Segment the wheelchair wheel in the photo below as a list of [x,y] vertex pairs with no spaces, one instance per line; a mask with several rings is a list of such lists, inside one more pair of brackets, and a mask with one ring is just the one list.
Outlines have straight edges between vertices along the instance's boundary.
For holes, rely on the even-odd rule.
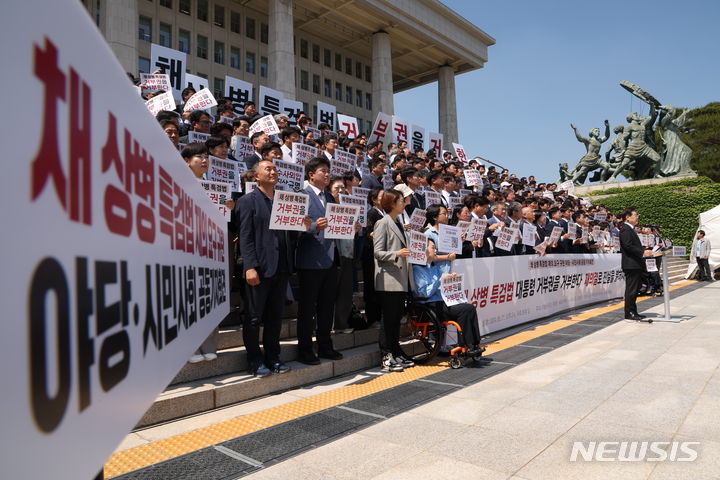
[[463,363],[461,359],[458,355],[454,355],[450,358],[449,363],[451,368],[453,369],[457,369],[463,367]]
[[423,363],[434,357],[438,352],[440,348],[442,340],[442,333],[441,326],[434,311],[430,308],[421,304],[409,304],[406,315],[401,319],[399,344],[406,357],[410,358],[416,363]]

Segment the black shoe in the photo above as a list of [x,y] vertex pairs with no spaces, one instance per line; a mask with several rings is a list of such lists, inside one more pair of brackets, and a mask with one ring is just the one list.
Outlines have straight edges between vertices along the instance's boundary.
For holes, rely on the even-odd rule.
[[249,371],[253,376],[258,377],[264,377],[270,375],[271,373],[270,369],[267,368],[263,362],[253,362],[250,366]]
[[319,352],[318,357],[333,360],[339,360],[343,358],[343,355],[339,352],[334,350],[331,350],[327,351],[323,351]]
[[630,315],[626,314],[625,317],[626,320],[630,320],[639,321],[643,319],[644,318],[637,314],[631,313]]
[[275,361],[277,362],[270,363],[269,366],[270,370],[275,374],[279,374],[286,373],[290,371],[290,367],[280,361]]
[[313,354],[315,353],[309,352],[307,353],[300,353],[298,356],[297,360],[302,363],[308,365],[318,365],[321,363],[318,357]]
[[634,315],[642,319],[647,318],[647,316],[645,315],[640,314],[636,312],[635,313]]

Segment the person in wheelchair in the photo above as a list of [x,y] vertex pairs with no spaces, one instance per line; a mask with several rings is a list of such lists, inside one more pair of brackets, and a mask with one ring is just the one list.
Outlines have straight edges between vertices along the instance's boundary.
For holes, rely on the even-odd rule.
[[429,238],[427,250],[427,265],[412,264],[413,282],[413,302],[424,304],[433,308],[441,322],[448,320],[452,320],[460,326],[461,332],[458,332],[458,343],[466,348],[464,355],[470,358],[480,356],[485,349],[481,342],[477,313],[475,307],[469,303],[454,305],[449,307],[445,305],[441,295],[441,277],[449,275],[457,275],[450,272],[451,262],[436,262],[438,256],[434,241]]

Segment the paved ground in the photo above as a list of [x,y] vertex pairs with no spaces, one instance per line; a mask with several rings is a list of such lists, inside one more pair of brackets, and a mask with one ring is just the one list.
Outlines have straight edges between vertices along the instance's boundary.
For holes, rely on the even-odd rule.
[[[712,283],[672,300],[672,314],[692,316],[681,323],[647,323],[619,322],[499,374],[354,433],[251,474],[246,479],[426,479],[430,478],[515,479],[693,479],[720,478],[720,314],[720,283]],[[695,462],[660,461],[623,462],[569,461],[573,441],[679,441],[700,442]],[[661,314],[662,304],[648,311]]]

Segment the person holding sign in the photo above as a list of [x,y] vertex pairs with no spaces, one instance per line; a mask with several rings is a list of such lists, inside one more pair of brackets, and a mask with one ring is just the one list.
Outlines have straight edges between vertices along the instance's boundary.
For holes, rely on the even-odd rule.
[[[308,215],[312,221],[308,231],[300,234],[296,258],[300,289],[297,321],[299,361],[309,365],[316,365],[320,363],[318,357],[336,360],[342,359],[342,354],[334,350],[331,335],[333,321],[334,301],[336,294],[339,257],[335,241],[324,238],[324,231],[328,225],[328,220],[325,216],[327,203],[334,202],[333,197],[325,192],[330,180],[330,163],[324,155],[309,160],[305,166],[306,177],[309,183],[305,191],[310,198]],[[318,346],[318,356],[314,354],[312,338],[315,329]]]
[[[448,225],[448,210],[444,206],[438,205],[430,205],[426,211],[426,222],[427,226],[424,234],[438,246],[440,242],[439,224]],[[449,265],[452,261],[456,259],[456,253],[436,253],[434,262],[440,262],[441,265]]]
[[[253,191],[241,197],[238,202],[236,216],[240,253],[243,259],[243,271],[246,282],[246,292],[247,306],[243,321],[243,337],[248,359],[250,373],[260,377],[275,373],[284,373],[290,370],[280,359],[280,336],[282,311],[284,303],[280,300],[285,298],[289,276],[294,270],[293,262],[295,255],[295,233],[284,230],[269,230],[273,200],[278,179],[277,169],[271,161],[262,160],[253,166],[253,178],[257,185]],[[263,356],[259,342],[260,325],[263,325],[263,337],[262,344],[265,351]],[[310,219],[306,216],[305,223],[307,229],[310,225]]]
[[436,262],[437,254],[435,244],[431,239],[427,247],[427,265],[412,265],[414,285],[413,293],[415,302],[431,305],[437,313],[441,322],[446,319],[452,320],[459,324],[463,334],[464,342],[468,349],[467,356],[471,357],[482,353],[481,338],[476,308],[471,303],[464,303],[448,306],[443,302],[441,291],[441,278],[456,275],[450,272],[450,264],[446,262]]
[[399,345],[399,331],[409,284],[407,259],[410,254],[403,228],[397,223],[397,218],[403,211],[405,204],[402,194],[395,190],[385,190],[382,199],[382,207],[386,214],[375,224],[373,234],[373,248],[375,263],[374,287],[377,292],[382,313],[382,328],[380,332],[379,341],[382,357],[381,366],[384,371],[401,371],[405,368],[414,366],[413,362],[405,358]]
[[635,230],[639,218],[636,209],[631,207],[625,209],[621,215],[624,223],[620,226],[620,236],[621,266],[624,273],[626,282],[624,311],[625,319],[632,320],[642,320],[646,316],[638,314],[637,310],[636,301],[641,279],[645,270],[645,265],[644,256],[652,252],[648,249],[644,249]]

